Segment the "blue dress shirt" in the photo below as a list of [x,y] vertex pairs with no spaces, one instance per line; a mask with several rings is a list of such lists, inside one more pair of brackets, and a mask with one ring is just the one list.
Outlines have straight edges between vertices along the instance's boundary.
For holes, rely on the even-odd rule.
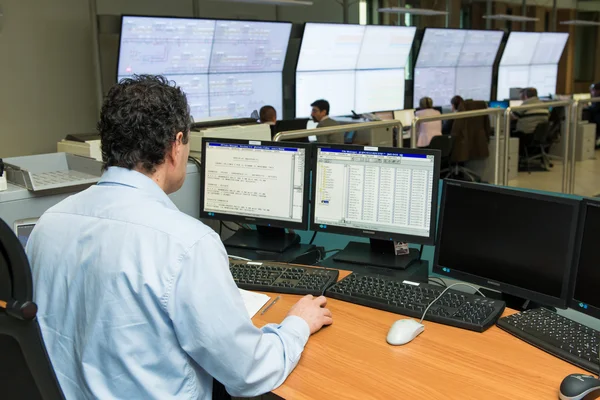
[[99,184],[69,198],[49,210],[40,218],[26,247],[32,267],[34,286],[34,298],[39,307],[38,317],[45,343],[59,381],[67,399],[211,399],[213,377],[223,383],[232,396],[253,396],[268,392],[279,386],[296,366],[310,334],[308,324],[299,317],[289,316],[279,325],[272,324],[259,329],[252,324],[231,274],[226,252],[217,234],[199,221],[180,212],[158,185],[141,173],[111,166],[104,174]]

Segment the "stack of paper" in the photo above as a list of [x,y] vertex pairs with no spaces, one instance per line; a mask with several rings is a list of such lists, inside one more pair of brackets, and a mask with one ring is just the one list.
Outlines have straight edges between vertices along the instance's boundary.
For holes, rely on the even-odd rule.
[[270,297],[266,295],[258,293],[248,291],[241,289],[239,289],[241,295],[250,318],[254,317],[263,306],[269,301]]

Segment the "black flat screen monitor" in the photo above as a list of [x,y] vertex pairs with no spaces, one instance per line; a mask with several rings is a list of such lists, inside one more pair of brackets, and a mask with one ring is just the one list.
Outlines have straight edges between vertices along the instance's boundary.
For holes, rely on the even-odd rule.
[[579,201],[551,195],[537,194],[515,189],[453,181],[445,181],[442,196],[438,229],[438,235],[433,272],[482,286],[543,305],[565,308],[568,300],[569,280],[574,257],[579,209]]
[[592,316],[596,318],[600,318],[600,291],[597,286],[600,282],[600,253],[598,250],[598,240],[600,237],[600,201],[596,200],[584,200],[581,207],[579,241],[580,246],[579,250],[577,266],[574,272],[573,286],[573,290],[569,306],[574,309],[581,312]]

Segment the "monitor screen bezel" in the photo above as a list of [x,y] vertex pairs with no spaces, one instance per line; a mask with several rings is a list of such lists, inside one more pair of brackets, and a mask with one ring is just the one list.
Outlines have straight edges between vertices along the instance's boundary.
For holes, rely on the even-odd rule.
[[576,258],[573,264],[569,297],[568,307],[577,311],[595,318],[600,318],[600,307],[585,303],[575,298],[575,289],[576,285],[582,246],[585,227],[585,223],[587,215],[587,211],[590,206],[600,208],[600,200],[596,199],[583,199],[580,206],[579,223],[577,235],[577,245]]
[[[439,219],[437,233],[437,244],[435,248],[434,261],[432,269],[433,273],[471,283],[510,295],[516,296],[545,305],[566,309],[571,288],[570,278],[575,258],[577,226],[580,200],[544,194],[534,193],[519,189],[482,184],[470,183],[451,180],[445,180],[443,185],[440,203]],[[444,228],[444,207],[446,200],[448,185],[459,186],[472,189],[505,194],[509,194],[530,199],[535,199],[555,202],[572,206],[573,222],[570,242],[568,249],[570,261],[564,272],[561,295],[557,297],[502,282],[498,282],[443,266],[439,265],[440,245]]]
[[[307,143],[297,143],[247,140],[225,139],[202,138],[202,147],[200,171],[200,217],[203,218],[216,220],[250,224],[273,227],[302,230],[308,229],[309,208],[310,178],[310,169],[311,145]],[[236,144],[275,147],[305,149],[305,165],[304,184],[302,222],[296,222],[265,218],[253,217],[204,211],[205,203],[204,188],[205,190],[206,161],[206,147],[209,142],[228,144]]]
[[[438,207],[438,194],[440,175],[441,153],[439,150],[422,149],[412,149],[380,147],[333,144],[314,144],[313,148],[311,162],[311,169],[313,172],[313,177],[311,185],[311,197],[313,200],[310,213],[310,222],[311,230],[315,232],[335,233],[344,235],[383,240],[391,240],[399,242],[404,242],[427,245],[433,245],[435,242],[436,219]],[[318,150],[321,148],[330,148],[343,150],[362,151],[379,151],[402,154],[422,154],[434,156],[434,178],[432,192],[432,202],[430,220],[430,228],[428,237],[396,233],[397,232],[367,231],[362,229],[343,227],[332,225],[323,225],[315,223],[315,208],[314,203],[316,196],[316,178],[318,159]]]

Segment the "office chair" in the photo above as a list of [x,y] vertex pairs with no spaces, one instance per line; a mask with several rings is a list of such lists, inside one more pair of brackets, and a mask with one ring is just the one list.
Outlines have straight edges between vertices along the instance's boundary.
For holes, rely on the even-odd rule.
[[442,175],[450,173],[450,157],[454,140],[452,136],[448,135],[442,135],[438,136],[434,136],[431,140],[430,145],[426,148],[431,149],[440,150],[441,154],[441,170],[440,174]]
[[[466,161],[481,160],[489,157],[489,139],[491,135],[491,128],[489,116],[482,116],[459,119],[455,120],[452,128],[451,135],[454,139],[452,147],[450,172],[444,177],[475,182],[480,182],[481,178],[473,171],[465,167]],[[458,112],[486,109],[487,107],[486,103],[482,101],[477,101],[465,100],[459,107]]]
[[7,224],[0,218],[0,376],[1,398],[16,400],[63,400],[64,396],[58,382],[47,353],[36,317],[37,307],[32,301],[33,288],[30,267],[24,250],[20,242]]
[[[532,135],[533,137],[531,143],[524,148],[524,153],[523,162],[528,172],[531,173],[531,169],[530,165],[532,161],[539,160],[541,168],[545,171],[549,171],[553,164],[551,161],[551,157],[547,152],[556,139],[556,138],[560,136],[560,125],[552,124],[548,122],[542,122],[536,126],[536,128]],[[538,154],[531,154],[532,151]]]

